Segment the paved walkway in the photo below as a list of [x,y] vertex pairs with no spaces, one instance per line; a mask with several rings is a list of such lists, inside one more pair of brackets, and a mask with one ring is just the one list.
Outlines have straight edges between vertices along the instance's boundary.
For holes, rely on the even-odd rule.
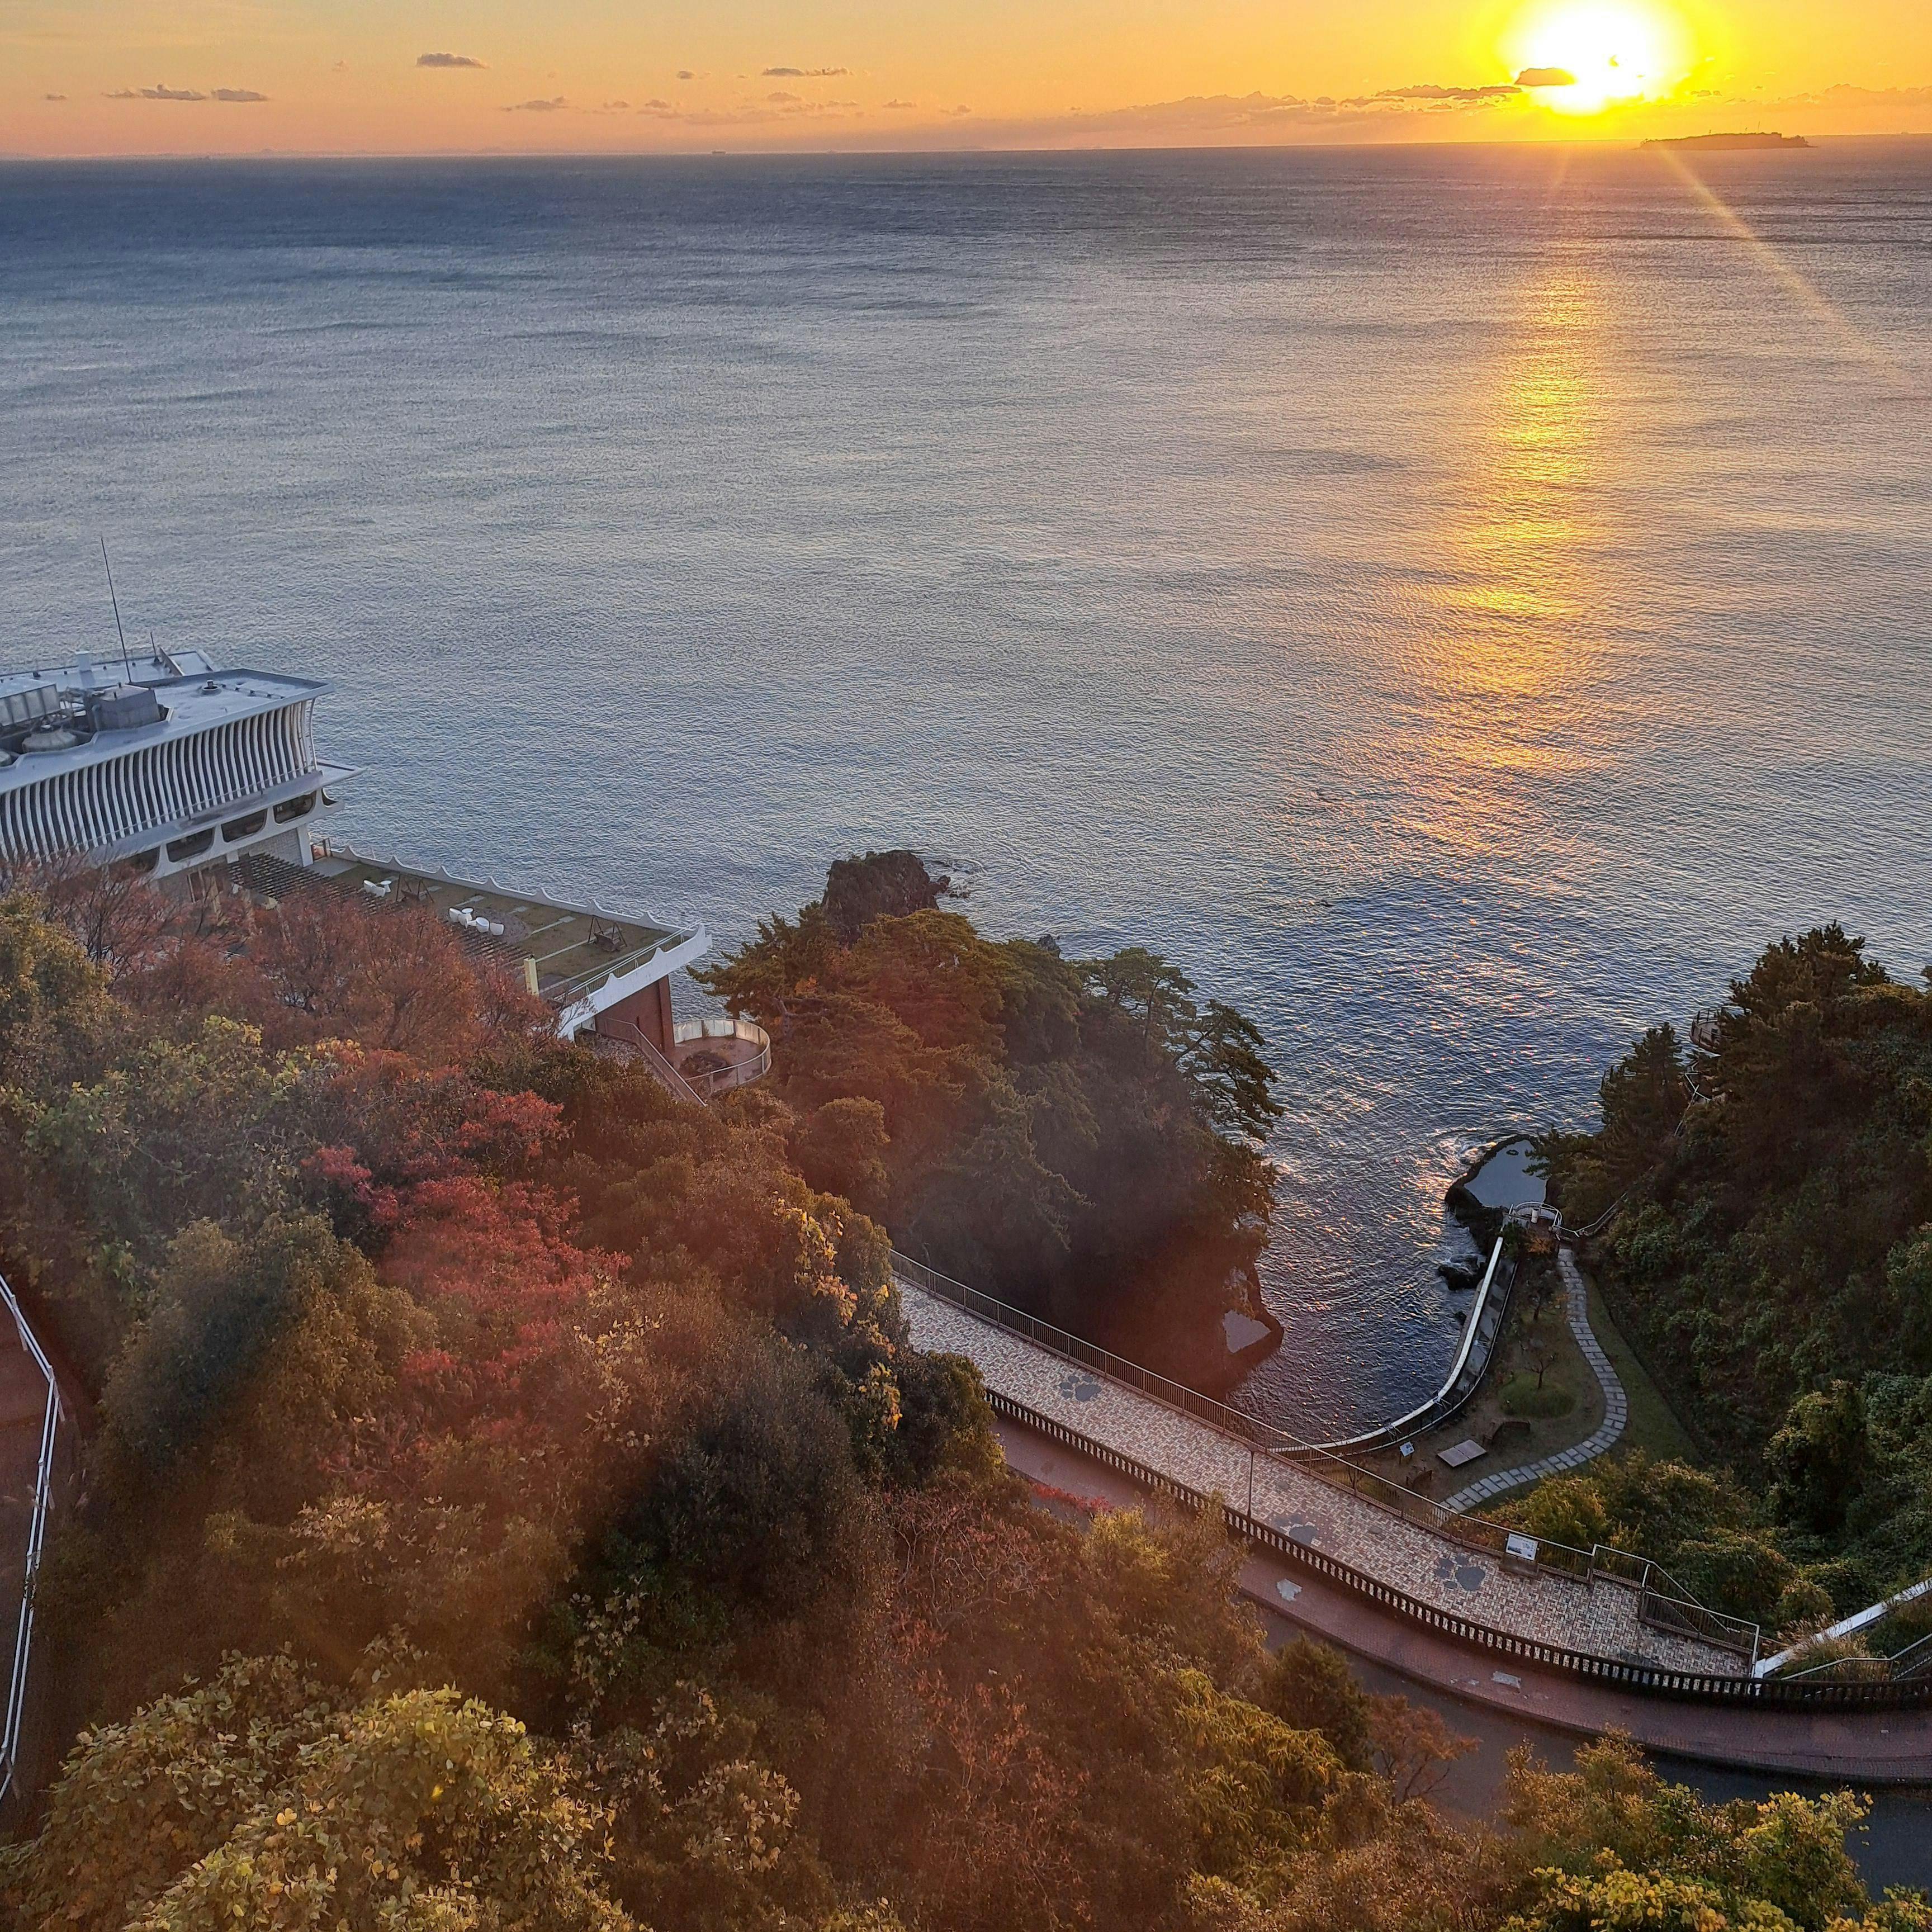
[[1568,1318],[1576,1341],[1604,1394],[1606,1412],[1602,1424],[1583,1442],[1568,1450],[1526,1466],[1497,1472],[1477,1480],[1450,1496],[1446,1506],[1458,1511],[1473,1510],[1486,1501],[1546,1477],[1568,1473],[1607,1451],[1621,1438],[1628,1422],[1628,1398],[1614,1368],[1596,1338],[1588,1321],[1587,1285],[1570,1249],[1559,1249],[1558,1263],[1566,1292]]
[[1541,1569],[1526,1576],[1289,1463],[1256,1453],[1197,1419],[1179,1414],[1129,1388],[1096,1376],[901,1279],[898,1287],[914,1343],[924,1350],[964,1355],[978,1367],[988,1386],[1092,1440],[1159,1470],[1198,1491],[1220,1493],[1229,1503],[1298,1541],[1324,1550],[1408,1595],[1503,1631],[1585,1652],[1692,1672],[1740,1676],[1746,1666],[1735,1652],[1651,1628],[1637,1618],[1638,1593],[1607,1578],[1588,1582]]
[[[1730,1766],[1827,1779],[1922,1786],[1932,1762],[1932,1708],[1872,1713],[1735,1709],[1627,1691],[1483,1654],[1258,1548],[1243,1567],[1240,1588],[1256,1604],[1320,1637],[1462,1702],[1528,1723],[1588,1737],[1618,1728],[1648,1749]],[[1073,1496],[1130,1507],[1144,1496],[1129,1479],[1014,1423],[995,1424],[1010,1465],[1021,1473]]]

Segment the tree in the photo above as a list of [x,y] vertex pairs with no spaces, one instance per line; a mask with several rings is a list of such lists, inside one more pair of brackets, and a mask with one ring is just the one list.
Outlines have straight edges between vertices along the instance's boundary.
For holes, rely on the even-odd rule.
[[853,1096],[829,1101],[808,1115],[793,1142],[801,1172],[812,1186],[842,1196],[862,1214],[877,1214],[885,1210],[890,1180],[884,1156],[890,1143],[884,1110],[877,1100]]
[[30,1053],[72,1048],[104,1022],[108,1014],[104,977],[74,940],[47,924],[34,901],[15,892],[0,900],[0,1077],[32,1078],[28,1067],[14,1064]]
[[1406,1803],[1427,1796],[1439,1785],[1452,1763],[1478,1749],[1477,1740],[1453,1733],[1440,1714],[1429,1706],[1412,1705],[1406,1697],[1394,1696],[1374,1698],[1370,1723],[1375,1767],[1397,1802]]
[[691,1576],[743,1617],[782,1618],[806,1610],[842,1576],[864,1544],[862,1502],[848,1430],[806,1363],[780,1342],[747,1348],[629,1512],[623,1527],[647,1565]]
[[632,1922],[608,1894],[608,1816],[568,1766],[539,1748],[514,1720],[448,1690],[404,1690],[359,1702],[304,1675],[286,1657],[232,1660],[212,1684],[157,1701],[127,1721],[83,1734],[55,1788],[40,1835],[10,1854],[7,1886],[17,1923],[52,1932],[187,1932],[217,1924],[292,1928],[343,1924],[441,1928],[484,1924],[543,1932],[629,1932]]
[[1513,1754],[1504,1809],[1522,1871],[1520,1909],[1504,1932],[1714,1932],[1792,1928],[1816,1932],[1886,1923],[1866,1914],[1868,1902],[1844,1840],[1866,1808],[1847,1791],[1810,1801],[1786,1792],[1762,1801],[1707,1806],[1685,1786],[1665,1784],[1623,1738],[1614,1733],[1578,1750],[1574,1773],[1540,1771],[1526,1749]]
[[1836,1379],[1826,1389],[1809,1392],[1794,1403],[1783,1424],[1766,1448],[1766,1460],[1773,1481],[1772,1504],[1780,1515],[1822,1534],[1839,1528],[1862,1488],[1872,1460],[1863,1399],[1855,1384]]
[[16,866],[0,860],[0,898],[15,892],[39,905],[48,920],[79,940],[90,961],[115,978],[150,961],[177,922],[177,909],[146,879],[128,866],[100,866],[77,854],[64,853]]
[[1133,945],[1103,958],[1083,962],[1080,970],[1108,1010],[1127,1018],[1147,1060],[1184,1051],[1199,1016],[1192,998],[1195,985],[1184,972],[1149,950]]
[[1183,1670],[1175,1677],[1173,1722],[1180,1745],[1183,1786],[1195,1838],[1194,1867],[1201,1872],[1256,1884],[1274,1880],[1315,1834],[1325,1802],[1340,1787],[1341,1766],[1328,1742],[1317,1731],[1298,1728],[1244,1699],[1225,1694],[1199,1670]]
[[1675,1028],[1666,1024],[1648,1030],[1604,1078],[1599,1089],[1603,1120],[1598,1150],[1612,1186],[1620,1190],[1637,1180],[1663,1157],[1691,1096]]
[[[901,1241],[938,1267],[1189,1378],[1216,1372],[1225,1362],[1217,1324],[1268,1239],[1275,1177],[1257,1144],[1279,1115],[1258,1030],[1223,1001],[1197,1006],[1187,976],[1144,947],[1074,965],[1043,941],[987,942],[962,915],[928,905],[899,911],[874,871],[863,912],[836,925],[823,904],[762,924],[757,938],[706,976],[735,1010],[754,1010],[775,1034],[773,1088],[803,1120],[794,1150],[816,1184],[856,1192]],[[876,1104],[884,1124],[884,1187],[854,1137],[877,1138],[858,1117],[823,1110],[857,1100]]]
[[1262,1705],[1286,1723],[1300,1730],[1317,1731],[1327,1739],[1342,1764],[1351,1771],[1367,1771],[1372,1763],[1372,1699],[1356,1680],[1340,1651],[1299,1634],[1292,1638],[1272,1657],[1258,1698]]
[[489,1040],[542,1032],[554,1023],[544,1003],[509,982],[505,971],[476,962],[447,923],[422,906],[368,907],[345,896],[320,889],[296,892],[259,920],[250,958],[285,1013],[303,1016],[307,1027],[288,1030],[308,1037],[347,1036],[375,1048],[402,1052],[433,1066],[471,1059]]
[[232,1398],[252,1382],[272,1348],[308,1302],[332,1295],[368,1270],[362,1256],[339,1244],[317,1216],[272,1220],[239,1239],[208,1220],[193,1222],[171,1242],[150,1310],[131,1334],[102,1393],[101,1410],[116,1446],[150,1474],[163,1468],[191,1442],[221,1428]]
[[1272,1094],[1276,1075],[1263,1057],[1264,1041],[1259,1029],[1234,1009],[1219,1000],[1209,1000],[1189,1038],[1179,1063],[1194,1088],[1207,1119],[1217,1132],[1263,1140],[1285,1111]]

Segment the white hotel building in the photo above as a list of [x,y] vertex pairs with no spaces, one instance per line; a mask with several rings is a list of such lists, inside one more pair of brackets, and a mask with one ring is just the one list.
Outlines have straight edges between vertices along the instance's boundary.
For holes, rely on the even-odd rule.
[[364,896],[370,904],[421,906],[450,921],[466,947],[509,970],[556,1010],[559,1033],[668,1060],[708,1093],[757,1077],[769,1064],[769,1041],[750,1023],[716,1019],[674,1022],[670,976],[710,950],[704,925],[682,926],[398,861],[374,860],[318,837],[319,822],[338,808],[332,790],[353,774],[319,754],[314,709],[328,686],[310,680],[243,669],[220,670],[202,653],[183,651],[95,662],[84,656],[63,665],[0,674],[0,872],[76,855],[100,866],[122,866],[175,892],[245,890],[266,904],[310,889]]
[[186,652],[95,664],[85,656],[59,667],[0,674],[0,860],[15,864],[79,853],[101,864],[123,863],[158,879],[196,872],[263,848],[298,865],[307,860],[309,822],[334,808],[327,788],[351,775],[318,755],[314,720],[314,703],[326,687],[312,680],[248,670],[218,670],[202,654]]

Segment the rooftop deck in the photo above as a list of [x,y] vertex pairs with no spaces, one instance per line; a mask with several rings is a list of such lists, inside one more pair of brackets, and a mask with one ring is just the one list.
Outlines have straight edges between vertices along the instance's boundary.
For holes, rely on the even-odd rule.
[[250,890],[277,898],[302,890],[332,890],[377,904],[418,905],[446,919],[469,950],[496,960],[560,1010],[560,1032],[569,1035],[610,1006],[704,955],[710,943],[704,926],[679,928],[604,907],[574,905],[537,891],[457,878],[442,869],[376,858],[324,842],[309,866],[300,867],[254,855],[244,862],[244,878]]
[[[0,674],[0,788],[26,787],[57,775],[111,762],[144,748],[192,739],[226,724],[312,704],[329,690],[321,681],[244,668],[178,674],[143,659],[128,676],[118,662],[106,669],[90,664],[46,670]],[[146,722],[104,727],[94,708],[117,690],[152,692],[155,701]],[[305,710],[298,713],[308,766],[317,766]]]
[[462,929],[466,938],[518,963],[527,958],[534,964],[538,992],[556,1004],[565,1004],[614,975],[626,976],[665,950],[692,937],[691,932],[594,908],[572,908],[538,893],[458,879],[441,871],[411,867],[395,860],[376,860],[337,846],[308,868],[314,876],[366,892],[374,900],[424,904]]

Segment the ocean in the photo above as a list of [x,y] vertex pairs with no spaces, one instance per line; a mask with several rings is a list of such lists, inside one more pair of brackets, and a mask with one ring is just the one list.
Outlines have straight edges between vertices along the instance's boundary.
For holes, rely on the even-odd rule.
[[1463,1246],[1442,1196],[1469,1148],[1519,1128],[1588,1122],[1603,1068],[1647,1024],[1687,1018],[1779,933],[1839,918],[1904,976],[1932,959],[1932,143],[1854,143],[1695,158],[1586,147],[898,158],[0,166],[0,663],[114,646],[97,544],[106,537],[131,636],[328,679],[325,747],[359,771],[336,830],[362,845],[704,920],[724,944],[814,895],[832,856],[910,844],[953,873],[990,932],[1054,934],[1072,953],[1146,944],[1258,1019],[1282,1077],[1279,1214],[1263,1279],[1287,1337],[1242,1398],[1305,1432],[1364,1425],[1422,1400],[1444,1374],[1464,1303],[1436,1274]]

